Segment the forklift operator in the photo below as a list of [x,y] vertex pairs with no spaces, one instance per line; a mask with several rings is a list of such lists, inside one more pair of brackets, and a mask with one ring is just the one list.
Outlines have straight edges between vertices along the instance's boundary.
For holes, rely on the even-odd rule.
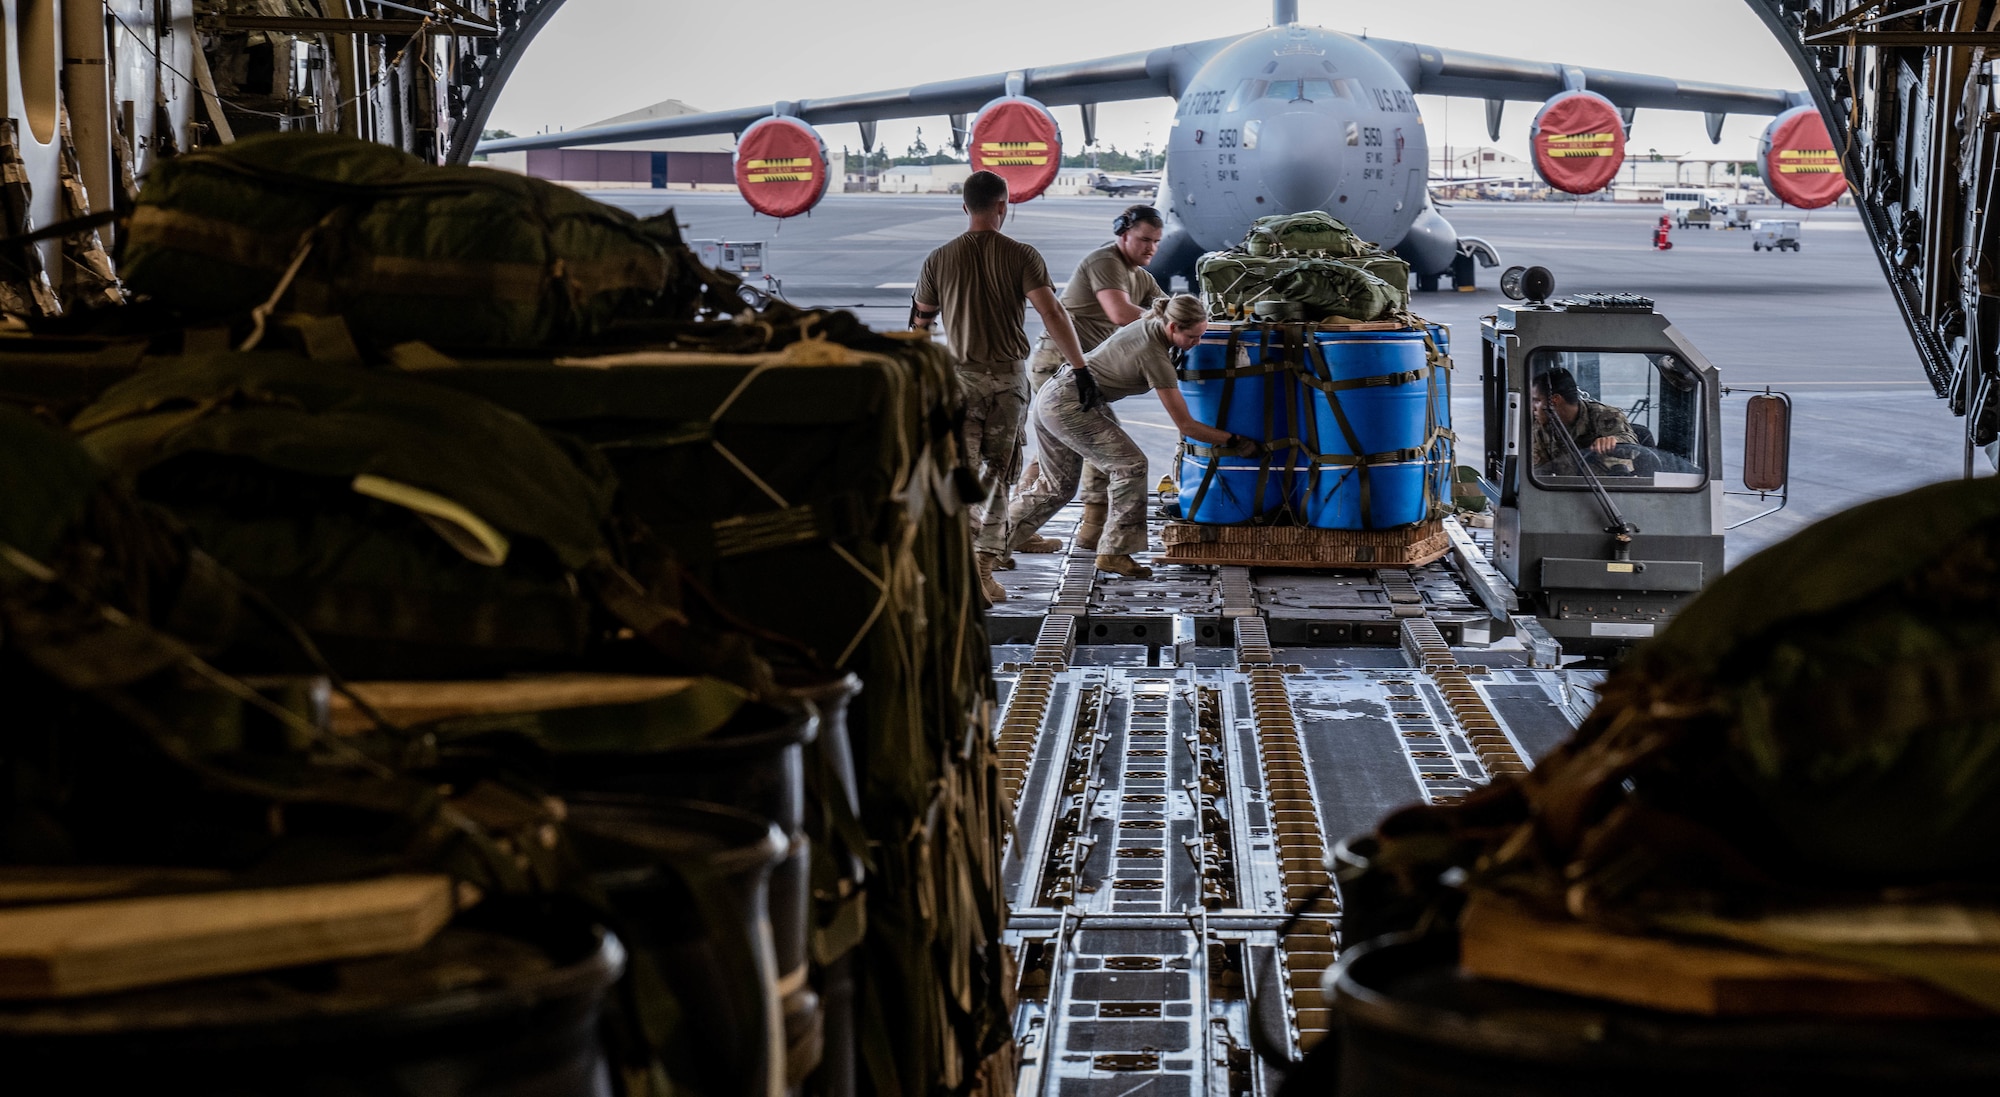
[[1576,476],[1584,474],[1569,451],[1553,433],[1558,421],[1567,429],[1580,451],[1593,458],[1592,462],[1600,471],[1617,476],[1637,475],[1634,459],[1616,454],[1619,446],[1639,446],[1639,440],[1626,415],[1618,409],[1582,396],[1570,371],[1559,366],[1533,378],[1532,403],[1534,418],[1532,457],[1534,471],[1539,475]]

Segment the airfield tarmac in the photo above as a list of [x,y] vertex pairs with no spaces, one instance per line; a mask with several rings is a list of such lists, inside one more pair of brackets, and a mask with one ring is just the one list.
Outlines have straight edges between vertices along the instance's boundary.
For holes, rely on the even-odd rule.
[[[1753,252],[1747,231],[1675,230],[1671,252],[1655,252],[1649,244],[1660,207],[1593,202],[1541,203],[1459,202],[1440,210],[1463,233],[1490,241],[1506,265],[1539,263],[1555,272],[1559,293],[1593,290],[1644,293],[1717,367],[1730,390],[1785,390],[1795,403],[1789,508],[1729,533],[1728,559],[1733,563],[1816,520],[1863,501],[1962,474],[1963,426],[1933,394],[1857,217],[1850,209],[1781,214],[1804,222],[1799,252]],[[964,228],[956,197],[832,194],[809,216],[781,223],[754,215],[733,192],[597,191],[593,196],[645,216],[674,207],[688,238],[766,242],[766,273],[779,280],[785,297],[801,305],[851,308],[876,327],[904,327],[911,288],[926,252]],[[1480,270],[1478,290],[1414,295],[1414,311],[1451,327],[1457,370],[1454,411],[1463,464],[1482,464],[1478,398],[1479,320],[1501,303],[1496,270]],[[1042,198],[1017,209],[1006,231],[1039,247],[1059,285],[1085,253],[1110,240],[1109,222],[1128,199]],[[1172,470],[1176,433],[1158,404],[1132,399],[1118,408],[1151,459],[1150,481]],[[1724,399],[1724,445],[1729,488],[1739,490],[1743,399],[1741,391]],[[1770,504],[1732,497],[1728,520],[1751,516]],[[1982,455],[1977,471],[1993,471]]]

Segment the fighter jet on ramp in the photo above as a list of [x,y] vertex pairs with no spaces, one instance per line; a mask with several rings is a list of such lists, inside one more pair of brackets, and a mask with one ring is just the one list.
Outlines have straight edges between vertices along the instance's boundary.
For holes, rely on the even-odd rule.
[[[1781,171],[1839,172],[1824,125],[1802,91],[1741,87],[1500,57],[1347,34],[1298,24],[1296,0],[1275,0],[1273,26],[1257,32],[1083,62],[980,76],[886,91],[699,114],[484,143],[480,150],[494,152],[721,133],[738,134],[736,176],[746,200],[759,211],[785,217],[810,210],[828,188],[825,148],[813,125],[860,123],[864,147],[872,148],[879,119],[950,116],[955,142],[970,146],[972,165],[1005,175],[1015,202],[1037,197],[1056,177],[1063,147],[1051,106],[1081,107],[1085,145],[1094,141],[1096,103],[1169,96],[1177,102],[1158,194],[1169,228],[1151,268],[1157,277],[1189,276],[1199,255],[1238,243],[1254,218],[1323,209],[1371,241],[1393,248],[1410,262],[1422,288],[1435,288],[1440,275],[1469,286],[1475,261],[1491,266],[1499,259],[1484,242],[1460,236],[1429,202],[1428,144],[1416,94],[1484,98],[1495,139],[1506,100],[1544,101],[1533,130],[1534,162],[1547,183],[1573,193],[1592,193],[1611,182],[1624,158],[1626,128],[1636,107],[1702,111],[1714,141],[1727,114],[1778,115],[1762,141],[1770,181]],[[1799,187],[1810,202],[1829,190]]]
[[1092,172],[1086,179],[1095,191],[1113,196],[1125,197],[1157,194],[1161,184],[1160,172],[1144,172],[1136,174],[1123,174]]

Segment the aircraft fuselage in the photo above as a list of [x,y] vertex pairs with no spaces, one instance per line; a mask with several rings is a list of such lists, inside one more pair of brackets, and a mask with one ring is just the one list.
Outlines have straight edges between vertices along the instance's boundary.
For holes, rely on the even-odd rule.
[[1425,207],[1429,144],[1413,92],[1395,68],[1361,39],[1343,33],[1293,24],[1248,35],[1209,57],[1182,86],[1168,143],[1162,199],[1174,220],[1203,251],[1225,248],[1239,241],[1253,219],[1271,215],[1324,209],[1369,241],[1392,248],[1401,243]]

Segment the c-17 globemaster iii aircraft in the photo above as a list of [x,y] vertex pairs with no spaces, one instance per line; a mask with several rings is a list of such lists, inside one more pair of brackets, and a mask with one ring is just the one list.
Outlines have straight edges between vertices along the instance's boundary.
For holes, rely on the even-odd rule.
[[1705,112],[1714,141],[1727,113],[1794,116],[1807,100],[1803,92],[1732,86],[1500,57],[1354,35],[1298,24],[1296,0],[1275,0],[1272,27],[1257,32],[1093,60],[875,92],[689,115],[483,143],[481,151],[496,152],[723,133],[739,134],[737,178],[753,208],[783,217],[807,211],[827,189],[824,147],[812,125],[859,123],[868,148],[878,120],[944,114],[951,117],[955,144],[971,146],[973,164],[1006,175],[1016,202],[1037,196],[1056,176],[1062,144],[1050,106],[1080,106],[1086,144],[1094,142],[1096,103],[1170,96],[1177,101],[1158,198],[1170,222],[1152,269],[1158,278],[1191,274],[1198,255],[1238,243],[1254,218],[1323,209],[1367,239],[1396,250],[1411,263],[1421,288],[1434,288],[1441,274],[1470,285],[1474,258],[1493,266],[1499,259],[1482,241],[1461,237],[1429,202],[1428,144],[1416,94],[1485,98],[1495,137],[1504,100],[1548,100],[1537,120],[1534,159],[1550,184],[1579,194],[1601,189],[1619,169],[1631,113],[1639,107]]

